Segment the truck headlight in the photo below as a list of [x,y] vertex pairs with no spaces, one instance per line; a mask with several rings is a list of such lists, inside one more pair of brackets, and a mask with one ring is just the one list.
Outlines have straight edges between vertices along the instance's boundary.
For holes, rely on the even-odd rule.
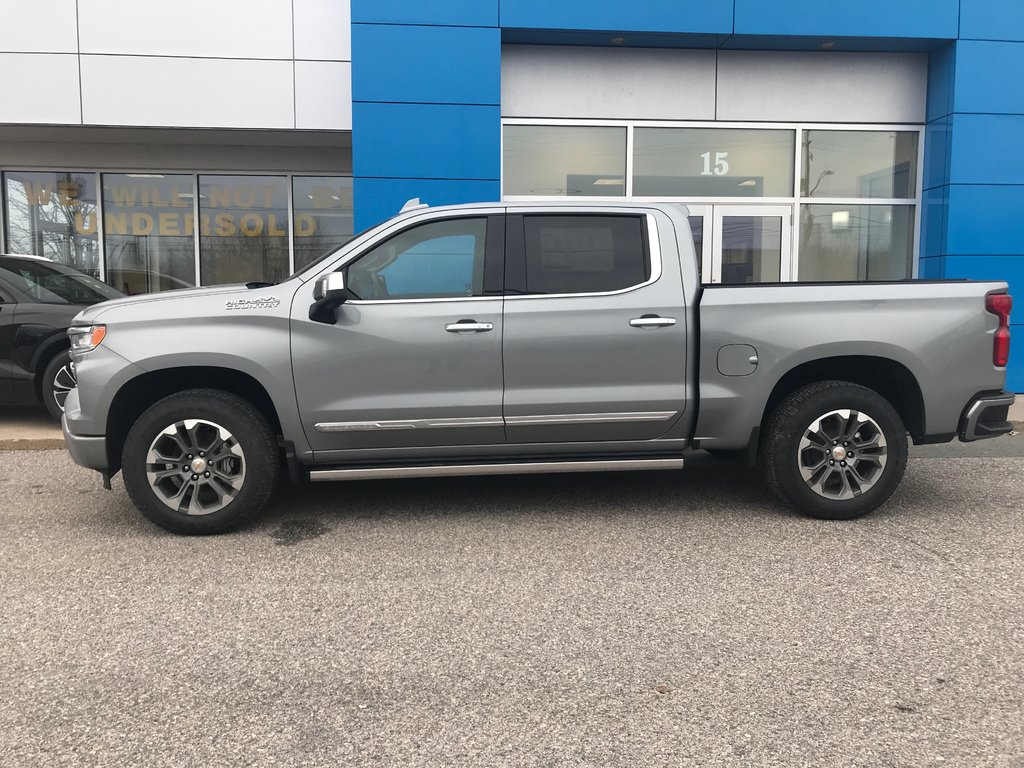
[[68,335],[70,339],[72,352],[87,352],[92,350],[101,344],[106,334],[106,325],[93,325],[91,326],[73,327],[68,330]]

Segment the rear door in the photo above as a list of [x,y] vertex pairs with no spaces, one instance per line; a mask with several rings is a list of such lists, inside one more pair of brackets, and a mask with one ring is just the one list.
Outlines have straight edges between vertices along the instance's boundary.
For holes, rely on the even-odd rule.
[[[686,321],[681,277],[674,238],[668,251],[672,258],[663,258],[656,213],[633,209],[569,212],[561,210],[510,213],[507,222],[503,363],[506,434],[510,443],[534,443],[647,440],[664,436],[686,408]],[[663,226],[671,233],[671,223],[665,217]]]

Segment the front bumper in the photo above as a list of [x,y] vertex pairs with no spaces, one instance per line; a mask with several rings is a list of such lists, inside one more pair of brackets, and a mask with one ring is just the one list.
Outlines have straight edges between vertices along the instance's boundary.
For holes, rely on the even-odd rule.
[[985,395],[976,397],[965,407],[960,422],[958,433],[960,441],[967,442],[1000,436],[1009,433],[1014,428],[1007,419],[1008,411],[1015,401],[1014,393],[1002,392],[1004,393]]
[[80,416],[81,412],[78,389],[74,388],[69,393],[65,402],[65,412],[61,420],[63,434],[66,447],[73,460],[80,466],[99,471],[106,476],[109,470],[109,464],[106,441],[106,437],[102,435],[80,435],[73,432],[71,424],[76,423],[76,417]]

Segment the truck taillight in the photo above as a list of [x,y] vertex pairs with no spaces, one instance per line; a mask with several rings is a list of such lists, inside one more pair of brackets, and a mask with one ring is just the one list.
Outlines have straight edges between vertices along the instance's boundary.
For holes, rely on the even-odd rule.
[[998,367],[1005,367],[1009,361],[1010,339],[1009,319],[1012,307],[1012,297],[1008,294],[988,294],[986,298],[986,307],[987,311],[997,316],[999,321],[998,327],[994,335],[993,350],[993,364]]

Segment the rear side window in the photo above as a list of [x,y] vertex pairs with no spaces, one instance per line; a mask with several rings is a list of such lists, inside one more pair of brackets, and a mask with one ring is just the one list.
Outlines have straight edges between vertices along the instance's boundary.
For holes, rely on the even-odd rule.
[[526,274],[526,294],[543,294],[603,293],[625,289],[642,284],[650,278],[651,268],[643,216],[613,215],[526,215],[524,219]]

